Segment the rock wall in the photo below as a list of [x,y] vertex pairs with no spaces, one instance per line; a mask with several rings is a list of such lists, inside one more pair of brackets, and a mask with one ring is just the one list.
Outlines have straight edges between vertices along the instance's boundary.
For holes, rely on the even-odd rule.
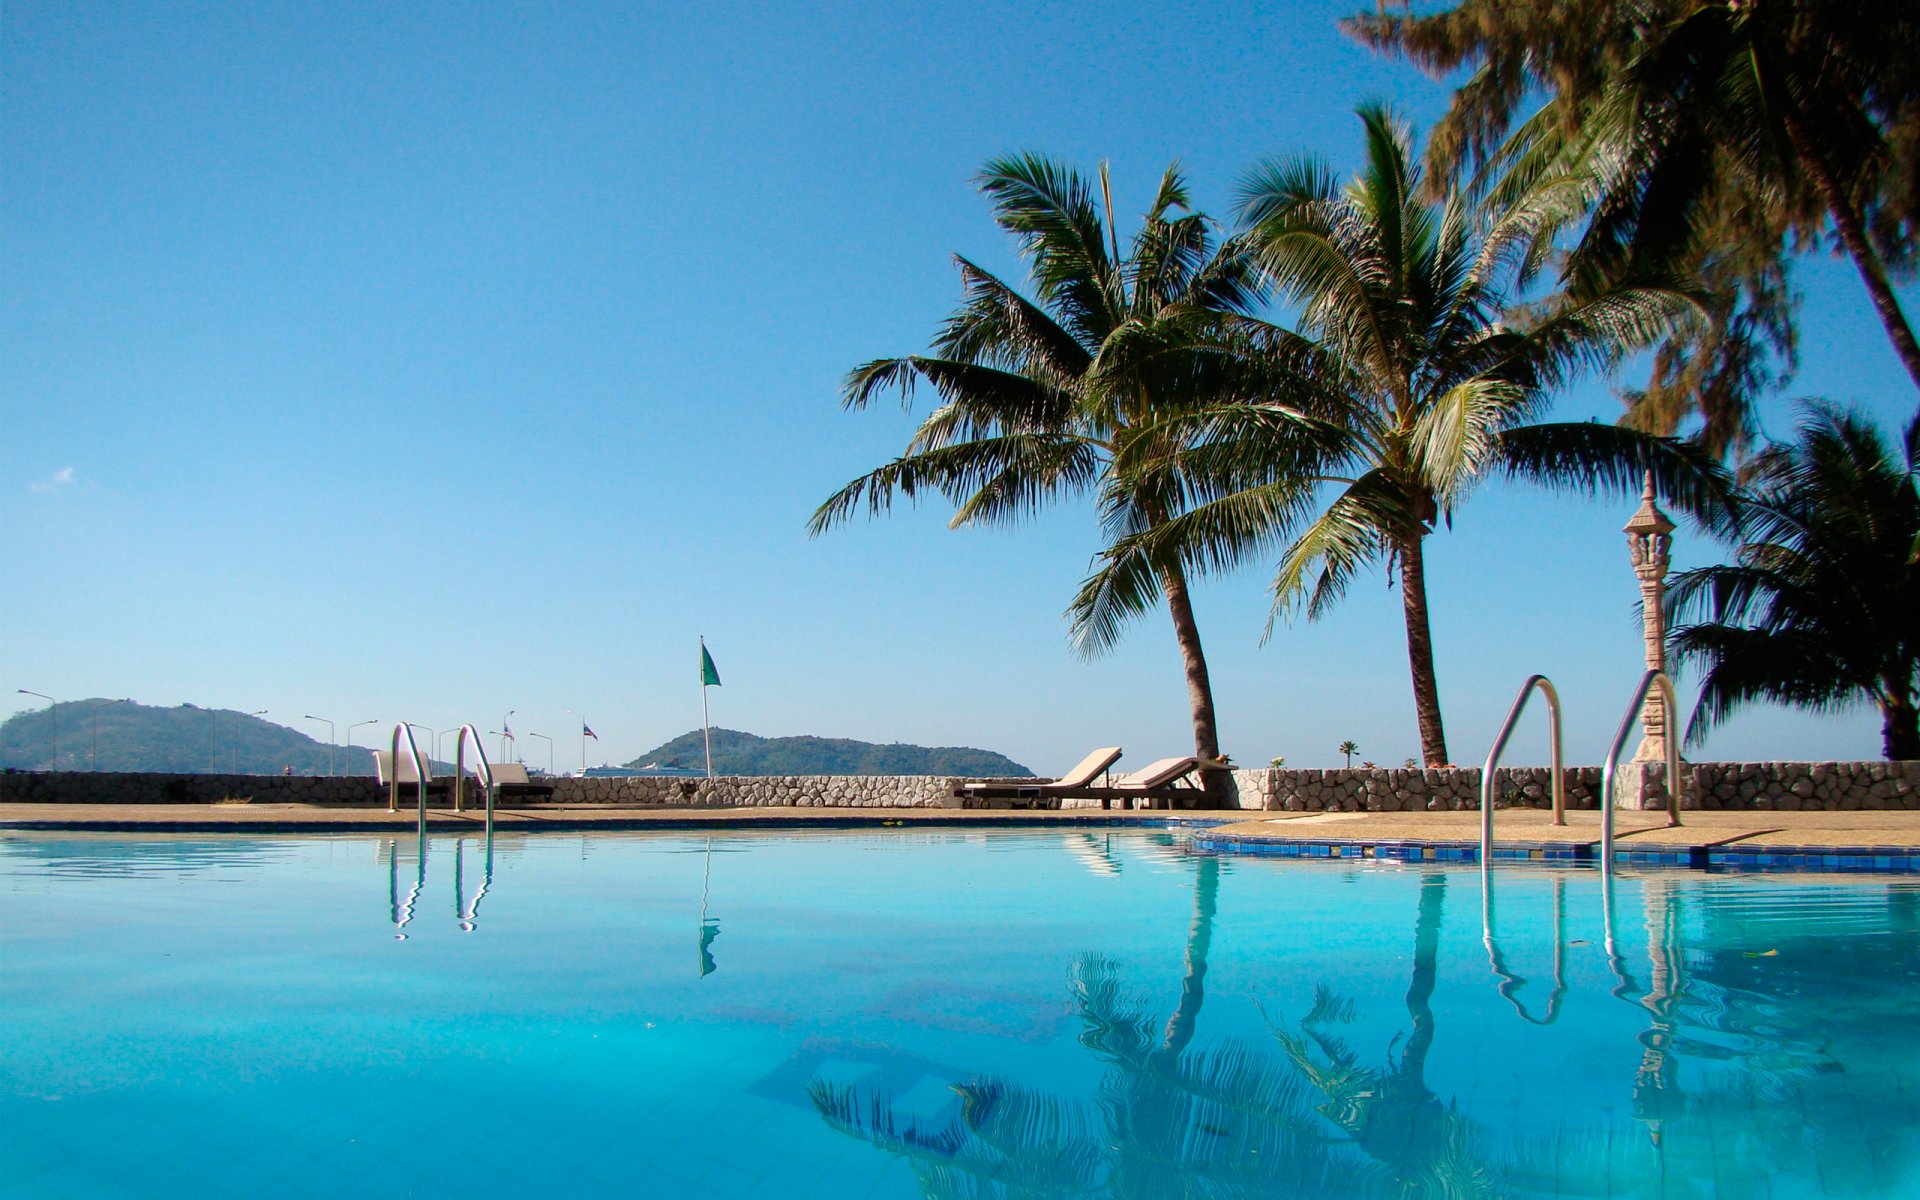
[[[1920,762],[1725,762],[1682,764],[1683,808],[1734,810],[1920,809]],[[1353,768],[1322,770],[1268,770],[1269,780],[1240,783],[1242,807],[1294,811],[1399,811],[1479,809],[1482,773],[1480,768],[1420,769]],[[1623,764],[1617,786],[1621,808],[1664,808],[1667,802],[1664,764]],[[1515,767],[1496,771],[1497,802],[1510,806],[1550,807],[1548,767]],[[1567,768],[1567,808],[1595,809],[1601,789],[1601,770],[1597,765]],[[1261,772],[1235,772],[1236,781]]]
[[[504,803],[634,807],[951,807],[957,779],[921,776],[785,776],[700,779],[664,777],[554,778],[551,798],[509,796]],[[371,777],[304,777],[144,773],[0,772],[0,803],[204,804],[226,802],[384,807],[388,793]],[[1685,807],[1738,810],[1920,809],[1920,762],[1684,763]],[[1306,811],[1401,811],[1478,809],[1482,771],[1478,768],[1418,769],[1351,768],[1322,770],[1274,769],[1235,770],[1232,774],[1239,809]],[[1627,764],[1620,773],[1621,807],[1658,808],[1666,804],[1665,769],[1662,764]],[[1548,807],[1548,767],[1515,767],[1496,772],[1498,796],[1508,806]],[[1600,790],[1599,767],[1574,767],[1568,771],[1568,808],[1595,808]],[[429,805],[443,808],[450,802],[436,793]]]
[[[722,777],[711,780],[661,777],[552,779],[552,797],[506,796],[503,805],[752,807],[821,806],[848,807],[941,807],[949,804],[958,779],[923,776],[790,776],[782,777]],[[308,777],[146,773],[0,772],[0,803],[127,804],[205,804],[227,802],[385,807],[389,794],[372,776]],[[451,800],[437,791],[430,793],[429,807],[447,807]]]

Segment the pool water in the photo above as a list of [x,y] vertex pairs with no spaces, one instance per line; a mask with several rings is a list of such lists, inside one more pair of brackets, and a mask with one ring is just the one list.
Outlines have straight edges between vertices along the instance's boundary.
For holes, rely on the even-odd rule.
[[1605,895],[1597,873],[1500,865],[1490,898],[1472,868],[1214,858],[1190,853],[1180,830],[899,831],[507,836],[415,839],[365,836],[225,838],[18,835],[0,841],[0,1197],[1183,1197],[1920,1197],[1920,881],[1623,872]]

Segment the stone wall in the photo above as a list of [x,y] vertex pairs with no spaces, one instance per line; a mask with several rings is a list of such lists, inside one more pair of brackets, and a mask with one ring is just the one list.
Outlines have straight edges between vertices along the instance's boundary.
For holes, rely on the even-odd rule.
[[[959,779],[921,776],[788,776],[784,777],[721,777],[714,780],[660,777],[550,779],[555,791],[549,799],[509,795],[502,803],[514,805],[745,807],[827,806],[844,807],[938,807],[948,805]],[[0,803],[208,804],[226,802],[384,807],[389,794],[372,776],[327,777],[144,773],[0,772]],[[429,807],[445,807],[451,802],[436,790],[429,798]]]
[[[508,797],[511,805],[738,807],[952,807],[956,778],[917,776],[784,776],[695,779],[666,777],[554,778],[552,798]],[[384,807],[388,793],[371,777],[302,777],[145,773],[0,772],[0,803],[202,804],[225,802]],[[1920,809],[1920,762],[1684,763],[1687,808],[1757,810]],[[1325,770],[1275,769],[1235,770],[1232,774],[1239,809],[1306,811],[1398,811],[1478,809],[1481,769],[1350,768]],[[1550,804],[1547,767],[1515,767],[1496,772],[1500,800],[1507,805],[1546,807]],[[1627,764],[1621,771],[1621,807],[1658,809],[1666,803],[1663,764]],[[1599,767],[1575,767],[1568,770],[1568,808],[1594,809],[1601,784]],[[449,802],[436,794],[429,803],[442,808]]]
[[[1682,763],[1683,807],[1730,810],[1920,809],[1920,762],[1818,762]],[[1480,768],[1422,769],[1355,768],[1322,770],[1268,770],[1266,781],[1240,779],[1263,772],[1235,772],[1244,808],[1296,811],[1398,811],[1479,809],[1482,773]],[[1664,764],[1623,764],[1617,786],[1622,808],[1664,808],[1667,802]],[[1495,775],[1499,802],[1509,806],[1550,807],[1549,769],[1545,767],[1500,768]],[[1568,767],[1567,808],[1595,809],[1600,791],[1600,767]]]

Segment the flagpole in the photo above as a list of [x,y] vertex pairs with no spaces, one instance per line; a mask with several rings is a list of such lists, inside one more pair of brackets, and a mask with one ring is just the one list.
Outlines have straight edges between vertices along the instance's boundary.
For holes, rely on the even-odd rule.
[[582,748],[581,757],[582,766],[581,770],[581,774],[584,779],[587,767],[586,750],[586,734],[587,726],[582,717],[581,744]]
[[709,779],[713,778],[711,755],[710,721],[708,713],[708,699],[705,667],[706,655],[703,635],[700,639],[702,654],[702,682],[703,738],[705,746],[706,774]]

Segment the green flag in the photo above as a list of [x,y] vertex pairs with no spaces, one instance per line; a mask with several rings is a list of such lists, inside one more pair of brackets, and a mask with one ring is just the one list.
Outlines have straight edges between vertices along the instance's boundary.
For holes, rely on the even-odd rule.
[[702,641],[701,648],[701,679],[703,686],[720,686],[721,682],[717,669],[710,654]]

